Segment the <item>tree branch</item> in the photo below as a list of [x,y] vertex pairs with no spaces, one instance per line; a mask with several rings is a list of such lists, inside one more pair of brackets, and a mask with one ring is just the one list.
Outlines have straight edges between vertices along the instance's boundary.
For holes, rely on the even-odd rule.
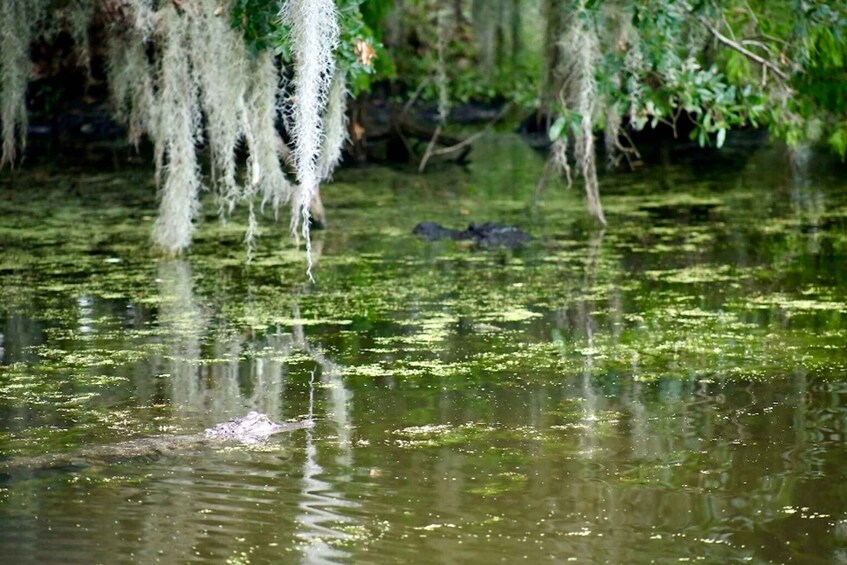
[[439,136],[441,132],[442,126],[440,122],[436,128],[434,133],[420,162],[418,172],[423,173],[426,167],[428,161],[432,155]]
[[737,51],[750,59],[771,70],[772,72],[783,80],[788,80],[787,74],[774,63],[748,50],[744,46],[722,34],[708,22],[705,18],[701,17],[700,20],[705,26],[719,42]]
[[484,128],[465,139],[453,145],[446,147],[434,149],[431,152],[433,156],[447,154],[458,150],[471,144],[491,129],[493,125],[500,121],[503,117],[512,107],[512,103],[508,102]]

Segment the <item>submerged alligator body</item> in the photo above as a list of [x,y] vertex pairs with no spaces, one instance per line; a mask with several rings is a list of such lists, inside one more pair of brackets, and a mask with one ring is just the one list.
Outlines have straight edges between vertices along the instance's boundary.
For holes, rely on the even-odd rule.
[[481,224],[471,223],[466,230],[455,230],[446,228],[435,222],[423,222],[415,226],[412,233],[428,241],[433,241],[445,239],[471,241],[477,247],[500,247],[514,249],[523,246],[532,239],[531,235],[517,227],[489,222]]
[[276,434],[307,428],[313,425],[311,419],[293,422],[275,423],[266,415],[256,412],[251,412],[243,417],[235,418],[207,429],[197,434],[140,438],[114,444],[86,447],[73,452],[14,458],[0,463],[0,472],[9,473],[14,471],[27,470],[84,467],[101,464],[106,464],[137,459],[153,459],[186,451],[230,443],[253,445],[263,443]]

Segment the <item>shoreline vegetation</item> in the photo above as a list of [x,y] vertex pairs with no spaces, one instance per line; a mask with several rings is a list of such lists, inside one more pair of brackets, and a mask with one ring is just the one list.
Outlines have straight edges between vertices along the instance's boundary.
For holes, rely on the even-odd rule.
[[[723,2],[531,0],[318,0],[9,0],[0,7],[0,112],[3,166],[23,166],[29,130],[40,134],[52,149],[68,147],[62,140],[125,132],[129,145],[146,144],[153,164],[160,205],[153,231],[154,243],[167,252],[176,253],[191,245],[201,192],[211,189],[223,218],[240,205],[250,218],[244,235],[250,260],[260,228],[257,209],[290,210],[290,234],[303,245],[311,268],[311,228],[329,225],[320,192],[342,158],[361,161],[380,154],[389,160],[413,162],[422,173],[433,159],[446,158],[463,163],[478,136],[506,120],[521,121],[548,153],[536,185],[539,199],[549,179],[562,175],[569,185],[579,179],[590,216],[606,225],[597,171],[605,167],[639,167],[643,162],[639,136],[657,128],[672,137],[721,148],[732,129],[761,128],[795,148],[824,143],[843,158],[847,152],[847,39],[847,6],[813,0],[800,3]],[[487,118],[472,134],[455,125],[454,117],[476,113]],[[95,148],[115,157],[110,143]]]

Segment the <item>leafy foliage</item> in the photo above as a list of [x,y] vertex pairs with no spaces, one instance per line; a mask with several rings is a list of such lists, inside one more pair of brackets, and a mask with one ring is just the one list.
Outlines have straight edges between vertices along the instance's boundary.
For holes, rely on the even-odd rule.
[[[393,64],[372,26],[379,25],[391,4],[390,0],[373,1],[355,0],[336,0],[336,4],[340,33],[339,44],[335,54],[338,66],[345,74],[353,94],[369,90],[373,77],[391,77],[395,73]],[[288,24],[279,17],[280,2],[276,0],[236,0],[232,9],[232,26],[242,31],[245,41],[254,53],[272,48],[287,65],[292,63],[291,33]],[[363,48],[369,56],[363,58]]]
[[[487,102],[513,101],[524,107],[536,105],[538,94],[539,46],[532,25],[537,17],[537,10],[526,0],[493,0],[469,2],[448,2],[437,0],[409,0],[396,7],[398,24],[391,33],[394,41],[387,47],[396,64],[398,81],[409,95],[420,86],[420,99],[433,101],[439,99],[439,89],[434,75],[438,64],[438,45],[443,42],[447,78],[452,102],[478,101]],[[447,34],[439,33],[437,13],[448,14]]]
[[[337,54],[338,64],[345,72],[353,95],[370,90],[374,78],[394,77],[396,72],[391,58],[381,42],[373,26],[380,24],[385,12],[390,5],[388,1],[341,0],[337,2],[339,11],[339,23],[341,30],[340,44]],[[365,6],[370,6],[369,10],[365,12]]]
[[253,52],[258,52],[272,47],[279,43],[286,34],[283,29],[279,18],[279,2],[275,0],[236,0],[232,8],[231,16],[232,26],[242,31],[245,42]]

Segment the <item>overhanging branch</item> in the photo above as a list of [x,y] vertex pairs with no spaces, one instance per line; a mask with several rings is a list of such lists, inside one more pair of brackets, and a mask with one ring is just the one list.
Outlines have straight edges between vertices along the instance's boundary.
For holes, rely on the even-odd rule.
[[701,17],[700,20],[705,26],[719,42],[735,50],[773,72],[777,76],[783,80],[788,80],[787,74],[774,63],[752,52],[739,43],[729,38],[722,34],[705,19]]

